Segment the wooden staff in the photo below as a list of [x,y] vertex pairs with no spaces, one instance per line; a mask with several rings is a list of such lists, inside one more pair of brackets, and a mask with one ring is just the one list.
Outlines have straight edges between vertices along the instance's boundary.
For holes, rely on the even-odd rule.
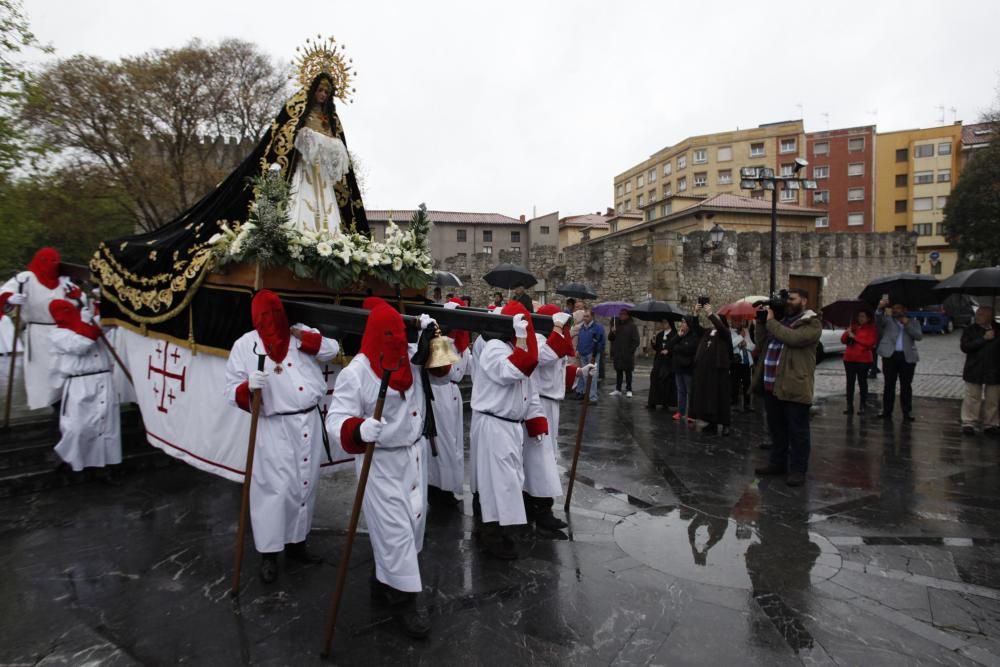
[[[262,389],[257,389],[253,391],[249,440],[242,493],[238,532],[235,548],[234,578],[231,593],[235,598],[239,593],[246,527],[249,511],[249,502],[257,429],[262,397]],[[266,355],[259,354],[255,343],[254,352],[258,357],[258,371],[264,371]]]
[[98,324],[99,337],[111,354],[114,360],[118,365],[130,383],[134,386],[133,378],[114,348],[107,339],[99,325]]
[[[17,305],[14,309],[13,322],[14,327],[12,345],[10,353],[10,359],[6,398],[4,412],[4,420],[3,429],[9,428],[13,389],[16,366],[16,357],[20,322],[21,306]],[[23,294],[23,282],[18,282],[18,294]]]
[[[597,372],[596,365],[588,374],[585,384],[583,403],[580,414],[573,457],[567,489],[564,511],[568,514],[570,510],[570,505],[576,474],[579,457],[581,449],[583,433],[590,400],[589,396],[593,379],[593,374]],[[590,364],[596,364],[596,350],[592,355]]]
[[[358,524],[374,449],[374,443],[367,443],[350,519],[345,547],[339,564],[336,585],[331,601],[331,608],[325,634],[324,645],[321,656],[325,658],[329,656],[335,630],[335,626],[347,574],[351,554]],[[384,365],[380,387],[372,419],[381,420],[391,374],[398,368],[387,369]],[[384,355],[379,361],[384,361]]]

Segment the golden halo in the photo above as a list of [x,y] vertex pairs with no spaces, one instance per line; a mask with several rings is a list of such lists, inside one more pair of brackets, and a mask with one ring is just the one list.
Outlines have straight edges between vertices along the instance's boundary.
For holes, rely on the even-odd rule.
[[303,88],[308,88],[316,76],[322,73],[330,74],[336,89],[336,97],[348,103],[352,94],[357,91],[351,86],[354,74],[352,59],[346,57],[342,47],[332,36],[324,39],[320,34],[315,39],[307,38],[304,46],[296,48],[297,55],[293,63],[298,73],[289,76],[296,79]]

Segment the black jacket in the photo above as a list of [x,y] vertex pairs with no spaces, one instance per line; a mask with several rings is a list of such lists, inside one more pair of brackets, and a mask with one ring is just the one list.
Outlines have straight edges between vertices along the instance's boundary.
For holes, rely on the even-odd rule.
[[640,345],[640,339],[637,327],[632,319],[619,322],[613,337],[609,335],[611,341],[611,354],[613,365],[616,370],[634,370],[635,364],[635,353]]
[[667,343],[675,373],[692,374],[694,369],[695,359],[701,337],[702,331],[695,318],[688,318],[690,328],[687,334],[683,336],[678,335]]
[[975,384],[1000,384],[1000,346],[1000,325],[994,322],[992,326],[995,337],[991,340],[984,339],[984,335],[987,330],[974,323],[965,328],[962,335],[960,344],[962,352],[966,354],[966,358],[963,373],[963,381]]

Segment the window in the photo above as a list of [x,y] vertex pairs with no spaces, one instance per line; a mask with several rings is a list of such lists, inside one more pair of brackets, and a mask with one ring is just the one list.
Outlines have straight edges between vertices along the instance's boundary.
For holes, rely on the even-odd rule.
[[848,176],[860,176],[864,174],[864,163],[850,163],[848,166]]
[[922,197],[918,198],[914,198],[913,203],[913,211],[927,211],[933,209],[933,197]]
[[948,196],[937,196],[937,208],[942,210],[946,207],[948,200]]
[[913,226],[914,230],[918,235],[923,236],[928,236],[933,235],[933,223],[918,223]]
[[817,142],[814,144],[813,155],[829,155],[829,142],[823,141],[825,142]]
[[765,155],[765,144],[762,142],[755,143],[750,143],[750,157],[759,157]]
[[908,162],[908,149],[905,148],[901,149],[897,149],[895,153],[895,160],[897,163],[904,162]]
[[661,205],[661,215],[666,216],[672,213],[672,202],[668,202]]
[[[655,215],[655,207],[651,207],[645,211],[645,220],[650,221],[654,219]],[[613,230],[617,232],[617,229]]]
[[465,252],[459,252],[455,254],[457,254],[457,257],[463,258],[467,257],[467,253]]
[[914,185],[925,184],[930,184],[934,182],[934,173],[931,171],[925,171],[921,172],[914,172]]
[[895,213],[905,213],[907,210],[907,200],[895,200]]
[[624,209],[626,212],[630,211],[632,207],[631,205],[632,203],[631,199],[626,199],[624,205]]
[[937,175],[937,182],[941,183],[942,182],[950,182],[950,169],[941,169],[943,170],[938,170]]
[[456,232],[456,241],[461,243],[467,242],[467,230],[463,229],[457,229]]
[[815,224],[816,228],[829,228],[829,217],[827,216],[816,217]]
[[642,194],[638,194],[637,197],[637,208],[641,208],[644,204],[644,195]]
[[849,213],[847,217],[847,222],[848,226],[860,226],[864,224],[864,213]]
[[858,137],[849,139],[848,144],[848,148],[849,152],[859,152],[864,150],[865,145],[865,141],[864,137]]
[[628,194],[632,192],[632,184],[631,180],[630,180],[625,183],[625,193]]
[[550,233],[550,227],[548,226],[540,226],[540,234],[543,235],[549,235]]
[[718,148],[717,155],[717,161],[722,162],[727,161],[731,161],[733,155],[731,146],[727,146]]
[[520,231],[510,231],[510,243],[520,243],[521,240],[520,235]]
[[899,174],[895,176],[895,187],[906,187],[908,182],[908,174]]
[[693,187],[703,187],[707,186],[707,172],[698,172],[694,174],[693,181]]
[[667,182],[669,183],[664,184],[662,189],[663,195],[663,199],[672,195],[672,188],[671,183]]
[[623,193],[623,187],[620,183],[616,188],[616,197],[621,197]]
[[937,154],[940,156],[951,155],[952,151],[952,146],[950,142],[945,142],[943,143],[939,143],[937,147]]
[[931,264],[931,269],[930,273],[933,275],[940,275],[942,272],[942,263],[939,259],[939,261]]
[[492,246],[482,246],[481,251],[483,254],[492,255]]
[[642,174],[639,174],[636,178],[636,188],[640,188],[644,186],[644,178]]
[[893,228],[895,232],[907,232],[908,230],[906,225],[897,225]]
[[656,180],[657,175],[657,171],[655,168],[649,170],[647,174],[647,182],[651,184]]
[[797,190],[782,189],[780,195],[780,201],[796,201],[798,192]]
[[790,163],[780,164],[780,175],[789,177],[794,175],[794,164]]
[[936,223],[936,234],[940,236],[946,236],[946,223]]
[[792,153],[796,151],[796,138],[785,138],[780,140],[780,153]]
[[680,177],[677,182],[678,192],[683,192],[687,190],[687,182],[686,177]]
[[663,165],[663,175],[666,176],[670,176],[672,173],[672,162],[668,162]]
[[492,242],[492,231],[490,230],[485,230],[483,231],[482,232],[482,241],[485,242]]
[[718,185],[728,185],[732,184],[732,170],[728,169],[724,170],[718,170]]
[[829,166],[823,165],[825,166],[817,166],[813,168],[813,179],[815,180],[829,178]]
[[814,190],[813,193],[813,203],[819,204],[822,203],[824,204],[829,203],[829,191],[821,190]]
[[934,144],[923,144],[915,146],[915,158],[926,158],[934,156]]
[[857,187],[853,188],[849,188],[847,197],[848,201],[858,201],[863,200],[865,196],[863,187]]
[[677,166],[678,170],[686,169],[686,155],[680,155],[677,159]]
[[707,151],[704,149],[697,149],[693,151],[693,163],[698,164],[702,164],[707,162]]

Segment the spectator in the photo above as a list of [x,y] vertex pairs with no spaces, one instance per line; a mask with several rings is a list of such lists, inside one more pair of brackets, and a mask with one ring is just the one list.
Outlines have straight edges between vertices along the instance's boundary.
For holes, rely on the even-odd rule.
[[997,435],[1000,431],[1000,370],[997,365],[1000,361],[1000,348],[997,343],[1000,338],[1000,326],[995,322],[993,308],[979,307],[975,314],[975,321],[964,330],[961,340],[961,349],[966,356],[963,374],[965,389],[961,411],[962,431],[966,434],[974,434],[977,422],[981,424],[984,434]]
[[847,346],[843,355],[846,378],[846,408],[843,414],[848,415],[853,414],[854,387],[857,380],[860,393],[860,404],[858,415],[865,415],[868,392],[868,373],[874,358],[873,350],[878,342],[878,333],[867,311],[859,310],[855,315],[850,327],[842,336],[841,341]]
[[520,302],[528,310],[529,314],[534,312],[534,308],[532,300],[526,292],[524,284],[518,284],[514,286],[514,293],[513,300]]
[[705,431],[716,432],[718,426],[722,425],[722,435],[730,435],[731,410],[730,368],[733,353],[731,332],[725,319],[714,314],[711,304],[698,304],[697,308],[710,324],[711,328],[705,326],[696,352],[689,412],[692,416],[707,423]]
[[[606,339],[603,327],[595,320],[592,312],[587,308],[583,313],[583,318],[578,335],[576,349],[578,360],[578,366],[583,366],[590,363],[599,363],[604,351]],[[586,374],[578,373],[574,386],[575,396],[579,401],[588,398],[583,395],[585,386]],[[598,395],[598,376],[594,374],[589,399],[592,404],[596,404]]]
[[878,354],[882,359],[884,379],[882,411],[877,415],[879,419],[891,419],[895,401],[897,378],[900,385],[900,402],[904,421],[914,421],[912,410],[912,382],[919,357],[915,342],[922,339],[922,331],[920,323],[907,317],[904,305],[899,303],[891,305],[891,315],[886,315],[886,310],[889,306],[888,300],[884,298],[880,301],[876,316],[876,323],[879,331]]
[[772,441],[769,464],[755,469],[757,475],[787,475],[786,484],[793,487],[804,485],[808,467],[811,445],[810,440],[809,409],[813,399],[816,347],[822,332],[822,324],[814,311],[808,309],[808,291],[797,288],[789,289],[783,320],[777,320],[773,308],[767,308],[762,361],[755,371],[754,386],[763,386],[768,426]]
[[677,392],[670,355],[669,347],[670,341],[676,338],[677,332],[673,322],[669,323],[662,321],[658,323],[659,331],[654,335],[650,346],[654,353],[653,366],[650,378],[650,388],[647,403],[647,408],[654,409],[659,405],[669,408],[676,406]]
[[502,307],[504,304],[503,294],[500,292],[495,292],[493,296],[493,305],[496,307]]
[[734,408],[739,406],[741,397],[743,405],[742,409],[746,412],[753,412],[751,386],[751,381],[755,346],[745,323],[740,323],[732,330],[733,362],[730,367],[731,389],[731,403]]
[[563,311],[564,312],[571,315],[573,314],[576,306],[576,301],[574,297],[570,297],[565,300],[565,307]]
[[695,357],[698,347],[701,330],[696,317],[688,316],[681,320],[678,327],[678,336],[668,343],[668,349],[672,362],[676,385],[678,410],[673,416],[673,421],[680,421],[685,418],[689,422],[694,421],[688,415],[688,407],[695,362]]
[[616,389],[610,393],[614,397],[622,394],[623,375],[625,382],[625,395],[629,398],[633,397],[632,384],[635,362],[635,354],[640,344],[640,339],[637,327],[632,319],[628,310],[622,310],[619,314],[619,321],[616,331],[607,337],[611,343],[611,355],[616,374]]
[[442,303],[442,291],[440,287],[434,287],[432,294],[432,301],[439,304]]

